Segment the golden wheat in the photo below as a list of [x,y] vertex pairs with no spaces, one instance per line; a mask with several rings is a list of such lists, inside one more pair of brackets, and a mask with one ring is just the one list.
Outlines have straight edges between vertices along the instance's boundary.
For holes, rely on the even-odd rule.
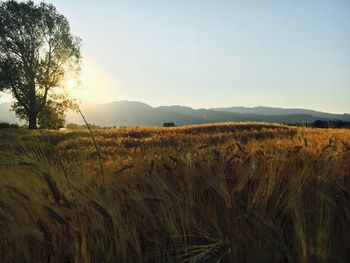
[[[0,258],[2,262],[246,262],[349,262],[350,255],[350,130],[293,128],[281,125],[248,123],[229,123],[171,128],[140,128],[82,131],[1,131],[0,136],[0,234]],[[89,137],[90,132],[94,133],[95,143]],[[101,164],[104,170],[101,179]]]

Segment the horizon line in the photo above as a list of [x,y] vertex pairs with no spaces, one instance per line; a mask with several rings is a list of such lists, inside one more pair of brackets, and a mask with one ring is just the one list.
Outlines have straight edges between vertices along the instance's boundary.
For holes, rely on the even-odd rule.
[[[330,114],[341,115],[350,115],[350,112],[337,112],[339,113],[325,111],[323,110],[309,108],[299,107],[294,107],[288,108],[290,107],[276,106],[267,106],[261,105],[249,106],[235,105],[227,106],[223,106],[199,107],[195,107],[186,105],[176,104],[163,105],[155,106],[148,103],[142,101],[136,100],[120,99],[122,100],[114,100],[107,102],[99,102],[85,101],[81,101],[81,104],[97,104],[101,105],[114,103],[123,102],[135,102],[145,104],[153,108],[166,107],[175,107],[173,106],[192,108],[190,109],[197,110],[204,109],[208,110],[217,109],[240,108],[249,108],[247,109],[262,108],[278,109],[287,110],[307,110]],[[0,106],[2,104],[9,104],[12,102],[10,101],[2,101],[4,102],[0,102]]]

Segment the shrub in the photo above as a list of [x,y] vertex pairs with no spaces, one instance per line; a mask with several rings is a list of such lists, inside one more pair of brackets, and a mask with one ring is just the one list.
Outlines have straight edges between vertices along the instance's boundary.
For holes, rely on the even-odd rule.
[[19,125],[15,123],[1,122],[0,123],[0,129],[15,129],[19,128]]

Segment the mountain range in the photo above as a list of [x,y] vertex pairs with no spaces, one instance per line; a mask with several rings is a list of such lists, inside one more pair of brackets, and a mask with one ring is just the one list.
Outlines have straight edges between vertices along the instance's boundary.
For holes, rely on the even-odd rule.
[[[263,122],[286,123],[298,123],[313,122],[316,120],[333,120],[350,121],[350,114],[335,114],[305,109],[290,109],[266,107],[234,107],[222,108],[194,109],[190,107],[182,106],[168,106],[152,107],[145,103],[134,101],[117,101],[103,104],[83,103],[80,107],[88,122],[97,125],[107,127],[118,126],[160,126],[165,122],[173,122],[177,125],[200,124],[209,122],[237,122],[248,121]],[[10,103],[2,103],[0,106],[0,121],[13,122],[19,122],[12,111],[10,111]],[[68,112],[66,117],[67,123],[72,123],[83,124],[83,120],[79,114],[72,112]]]

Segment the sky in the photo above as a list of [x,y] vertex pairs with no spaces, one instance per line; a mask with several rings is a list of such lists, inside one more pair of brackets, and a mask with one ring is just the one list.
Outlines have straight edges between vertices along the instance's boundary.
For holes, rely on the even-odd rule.
[[[290,108],[305,108],[336,113],[350,113],[350,1],[326,0],[294,1],[248,1],[164,0],[160,1],[154,0],[102,0],[98,1],[76,0],[46,0],[55,5],[58,11],[67,18],[71,26],[72,33],[82,38],[82,86],[75,94],[84,102],[109,102],[119,100],[135,100],[144,102],[153,106],[168,105],[184,105],[196,108],[207,107],[248,106],[266,106]],[[0,100],[5,100],[4,95]]]

